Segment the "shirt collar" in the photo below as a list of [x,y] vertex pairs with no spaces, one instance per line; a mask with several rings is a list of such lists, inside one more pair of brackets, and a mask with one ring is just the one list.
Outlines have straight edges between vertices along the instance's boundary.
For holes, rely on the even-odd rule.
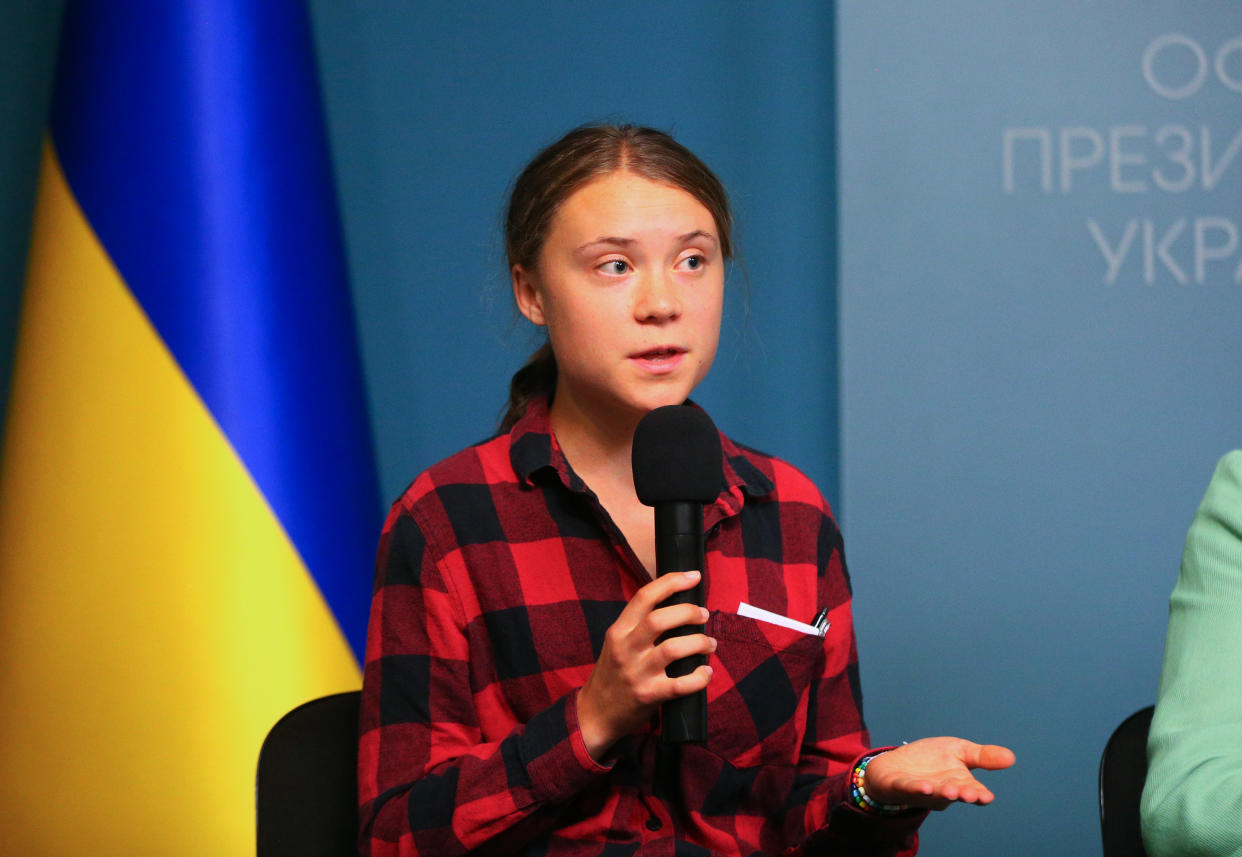
[[[516,476],[524,484],[533,485],[536,473],[546,469],[554,472],[562,483],[573,492],[584,493],[587,487],[569,465],[551,431],[548,400],[541,398],[531,402],[523,415],[509,431],[510,461]],[[740,511],[744,494],[755,499],[770,494],[775,487],[770,477],[762,471],[757,463],[764,458],[736,444],[721,432],[723,488],[717,499],[705,513],[708,526],[716,519]]]
[[544,470],[554,471],[562,483],[572,491],[583,493],[586,488],[585,484],[570,467],[552,433],[547,398],[538,398],[529,403],[523,415],[512,427],[509,433],[511,465],[520,482],[526,485],[533,485],[536,474]]

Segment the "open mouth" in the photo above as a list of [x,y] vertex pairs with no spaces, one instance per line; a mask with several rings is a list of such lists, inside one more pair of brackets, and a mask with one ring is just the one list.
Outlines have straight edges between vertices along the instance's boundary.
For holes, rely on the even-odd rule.
[[634,358],[645,361],[658,362],[670,360],[680,356],[681,354],[685,353],[684,349],[672,346],[666,346],[652,349],[633,355]]
[[682,363],[687,350],[677,346],[661,346],[632,354],[630,359],[645,372],[657,376],[669,375],[675,372]]

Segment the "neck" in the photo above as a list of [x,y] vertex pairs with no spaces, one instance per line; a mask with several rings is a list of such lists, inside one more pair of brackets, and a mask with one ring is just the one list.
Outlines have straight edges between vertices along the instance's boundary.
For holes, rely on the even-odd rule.
[[576,472],[597,492],[624,487],[629,493],[633,493],[631,454],[634,431],[643,414],[618,413],[596,408],[585,408],[570,397],[559,395],[559,390],[550,410],[550,425],[562,452]]

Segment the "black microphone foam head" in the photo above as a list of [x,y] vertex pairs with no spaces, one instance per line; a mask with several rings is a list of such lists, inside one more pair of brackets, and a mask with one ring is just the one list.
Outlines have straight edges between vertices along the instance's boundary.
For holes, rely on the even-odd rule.
[[648,413],[638,424],[633,440],[632,465],[636,492],[642,504],[651,506],[667,502],[692,501],[706,504],[715,500],[723,486],[722,455],[719,435],[711,419],[699,408],[686,405],[672,405],[658,408]]

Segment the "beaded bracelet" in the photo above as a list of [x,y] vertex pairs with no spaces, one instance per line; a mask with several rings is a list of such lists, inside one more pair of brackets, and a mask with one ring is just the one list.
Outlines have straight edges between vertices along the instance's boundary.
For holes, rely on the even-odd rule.
[[864,755],[853,768],[850,779],[850,786],[851,796],[856,806],[864,812],[873,813],[893,813],[905,811],[910,807],[903,805],[880,804],[866,793],[864,783],[865,770],[872,760],[884,751]]

